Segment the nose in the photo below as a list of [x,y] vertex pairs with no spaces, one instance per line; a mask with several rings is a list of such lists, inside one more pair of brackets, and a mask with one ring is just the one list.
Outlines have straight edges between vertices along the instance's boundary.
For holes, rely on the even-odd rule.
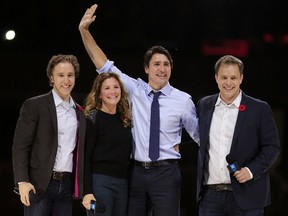
[[164,71],[165,71],[165,66],[161,64],[159,67],[159,68],[161,72]]
[[70,81],[70,77],[66,76],[64,76],[64,82],[67,83]]
[[109,91],[110,94],[115,94],[116,93],[116,89],[115,88],[111,88]]
[[231,79],[227,79],[226,83],[228,84],[226,85],[230,85],[232,83]]

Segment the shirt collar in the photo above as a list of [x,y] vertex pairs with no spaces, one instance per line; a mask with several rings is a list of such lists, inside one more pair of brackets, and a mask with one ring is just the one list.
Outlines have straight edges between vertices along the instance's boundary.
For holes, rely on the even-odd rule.
[[215,106],[219,106],[220,104],[221,103],[225,105],[226,106],[234,106],[238,108],[239,108],[242,97],[242,92],[240,89],[240,92],[234,101],[230,104],[226,104],[220,97],[220,92],[217,99],[217,100],[215,104]]
[[[171,91],[171,86],[169,82],[163,87],[163,88],[159,90],[164,95],[169,95]],[[145,93],[149,96],[150,95],[152,91],[154,91],[148,83],[147,92]]]
[[[52,92],[55,104],[56,107],[60,105],[64,102],[59,96],[53,88],[52,91]],[[70,108],[74,108],[75,110],[76,106],[75,103],[72,98],[73,97],[69,96],[69,106]]]

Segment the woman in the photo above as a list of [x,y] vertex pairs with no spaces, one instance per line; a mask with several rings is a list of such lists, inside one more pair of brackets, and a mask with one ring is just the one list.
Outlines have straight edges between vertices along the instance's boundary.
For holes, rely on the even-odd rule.
[[[128,198],[128,168],[132,146],[132,137],[131,130],[132,122],[128,99],[128,95],[124,87],[117,74],[111,73],[102,73],[97,76],[90,92],[86,99],[85,111],[84,112],[87,118],[87,123],[85,151],[84,186],[84,196],[82,204],[89,211],[91,202],[97,200],[97,202],[104,205],[106,209],[105,212],[100,214],[102,216],[122,216],[126,215],[127,202]],[[91,209],[86,215],[93,214]],[[100,212],[104,208],[98,208]]]

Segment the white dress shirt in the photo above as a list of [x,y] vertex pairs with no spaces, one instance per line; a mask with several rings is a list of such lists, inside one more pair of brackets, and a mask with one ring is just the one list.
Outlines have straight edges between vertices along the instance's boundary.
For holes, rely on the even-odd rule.
[[75,109],[77,108],[71,96],[68,103],[61,99],[53,89],[52,91],[56,108],[57,115],[58,137],[58,147],[53,171],[64,172],[72,172],[73,166],[73,151],[76,145],[76,137],[78,122]]
[[227,168],[226,156],[229,154],[233,137],[234,131],[239,110],[238,108],[240,104],[242,96],[241,92],[232,104],[227,104],[220,99],[220,94],[215,105],[215,109],[213,115],[210,128],[209,139],[210,146],[209,149],[208,154],[206,157],[206,161],[208,161],[208,171],[209,175],[206,178],[207,184],[220,184],[222,183],[227,184],[231,183],[230,180],[229,170]]

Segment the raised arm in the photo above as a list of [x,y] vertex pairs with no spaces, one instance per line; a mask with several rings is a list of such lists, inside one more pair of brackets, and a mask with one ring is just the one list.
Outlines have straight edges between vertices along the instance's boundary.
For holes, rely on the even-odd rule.
[[78,27],[80,32],[83,43],[86,50],[90,58],[94,64],[97,69],[102,67],[105,63],[107,60],[107,58],[105,54],[97,44],[96,42],[89,31],[89,27],[91,23],[95,21],[96,17],[94,14],[98,6],[96,3],[86,10],[86,11],[80,22],[79,27]]

